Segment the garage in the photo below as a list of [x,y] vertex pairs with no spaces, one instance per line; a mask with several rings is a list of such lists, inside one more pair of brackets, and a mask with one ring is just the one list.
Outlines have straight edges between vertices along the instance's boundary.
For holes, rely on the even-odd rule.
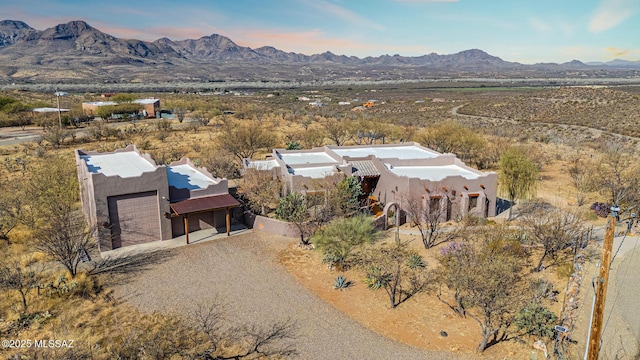
[[147,192],[128,194],[108,197],[108,206],[112,244],[112,249],[127,246],[161,240],[157,190]]

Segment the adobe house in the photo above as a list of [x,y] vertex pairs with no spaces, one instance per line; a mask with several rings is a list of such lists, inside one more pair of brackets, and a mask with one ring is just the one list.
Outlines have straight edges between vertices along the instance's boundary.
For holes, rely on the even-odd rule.
[[319,180],[334,176],[357,176],[360,180],[361,186],[366,198],[373,197],[385,205],[395,204],[401,208],[406,208],[408,199],[418,199],[424,208],[440,212],[443,221],[459,218],[469,215],[481,217],[491,217],[496,215],[497,174],[493,172],[481,172],[466,165],[453,154],[442,154],[415,143],[344,146],[327,146],[304,150],[294,150],[274,149],[272,154],[265,160],[256,161],[248,159],[243,160],[244,167],[271,171],[283,181],[286,192],[300,192],[307,193],[316,191]]
[[[143,117],[148,118],[156,118],[156,113],[160,111],[160,100],[153,98],[148,98],[144,99],[138,99],[133,101],[132,103],[141,105],[141,109],[140,113]],[[82,107],[83,113],[88,116],[94,116],[98,113],[98,108],[104,106],[115,106],[119,103],[112,101],[101,101],[99,102],[83,102]]]
[[109,153],[88,152],[78,149],[75,153],[78,176],[80,185],[82,208],[88,223],[95,231],[95,236],[101,251],[111,250],[116,248],[155,241],[170,239],[177,236],[186,235],[187,244],[189,240],[188,233],[202,229],[213,228],[225,229],[229,236],[232,209],[239,206],[239,202],[229,194],[227,179],[215,178],[205,168],[197,168],[186,158],[166,166],[158,166],[149,154],[141,154],[133,144]]

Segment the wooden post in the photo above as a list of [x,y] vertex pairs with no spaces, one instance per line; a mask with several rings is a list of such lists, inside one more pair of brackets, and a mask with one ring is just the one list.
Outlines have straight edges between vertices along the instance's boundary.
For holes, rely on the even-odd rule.
[[230,236],[230,213],[229,208],[225,208],[226,212],[226,223],[227,235]]
[[611,262],[612,250],[616,221],[615,216],[610,215],[604,239],[602,259],[600,263],[599,274],[597,278],[595,300],[592,317],[593,319],[590,330],[587,360],[597,360],[600,348],[600,342],[602,334],[603,320],[609,273]]
[[184,219],[184,223],[186,238],[186,244],[189,244],[189,233],[188,218],[188,214],[185,214]]

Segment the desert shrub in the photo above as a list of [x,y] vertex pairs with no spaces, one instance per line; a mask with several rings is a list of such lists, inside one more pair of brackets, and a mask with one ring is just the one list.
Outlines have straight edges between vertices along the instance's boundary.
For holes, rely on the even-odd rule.
[[366,243],[372,243],[377,239],[379,235],[375,228],[372,218],[363,215],[359,215],[351,218],[333,220],[314,234],[311,239],[312,243],[324,254],[323,263],[328,263],[330,267],[336,266],[339,270],[348,267],[347,262],[352,252],[358,247]]
[[545,306],[537,302],[534,302],[521,309],[515,316],[514,323],[520,332],[521,331],[524,335],[530,335],[539,338],[552,338],[554,334],[554,327],[557,320],[557,316]]
[[593,210],[596,215],[600,217],[605,218],[609,215],[611,207],[611,205],[607,203],[595,202],[590,206],[590,210]]
[[555,275],[560,279],[566,279],[573,274],[574,270],[574,266],[572,262],[570,261],[560,265],[556,268]]

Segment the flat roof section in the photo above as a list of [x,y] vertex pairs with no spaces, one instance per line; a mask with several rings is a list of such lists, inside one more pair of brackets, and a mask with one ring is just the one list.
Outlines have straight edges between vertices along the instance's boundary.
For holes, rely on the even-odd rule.
[[354,158],[363,158],[372,155],[380,159],[387,159],[391,158],[404,159],[417,159],[434,158],[441,154],[435,152],[426,150],[413,145],[409,146],[378,147],[336,148],[330,148],[341,157],[348,156]]
[[390,167],[389,170],[393,173],[400,176],[406,176],[410,178],[418,178],[423,180],[436,181],[440,181],[451,176],[461,176],[464,178],[471,180],[479,178],[480,175],[463,168],[456,165],[448,165],[444,166],[400,166]]
[[168,185],[176,188],[192,190],[205,189],[214,184],[218,183],[212,179],[186,163],[181,165],[171,166],[167,166]]
[[294,175],[300,175],[305,177],[316,178],[323,178],[333,174],[335,170],[335,166],[323,166],[319,167],[297,168],[289,168],[289,172]]
[[80,158],[84,160],[87,165],[89,172],[94,173],[100,173],[106,176],[119,176],[123,178],[136,177],[142,175],[142,173],[155,171],[157,167],[142,157],[137,152],[131,151],[114,153],[91,155],[81,155]]
[[325,152],[304,152],[288,153],[290,152],[283,153],[277,152],[278,156],[288,165],[313,164],[333,163],[337,163],[337,161]]
[[274,160],[257,160],[255,161],[250,161],[247,166],[250,168],[254,168],[258,170],[270,170],[274,168],[275,167],[279,167],[278,161]]

